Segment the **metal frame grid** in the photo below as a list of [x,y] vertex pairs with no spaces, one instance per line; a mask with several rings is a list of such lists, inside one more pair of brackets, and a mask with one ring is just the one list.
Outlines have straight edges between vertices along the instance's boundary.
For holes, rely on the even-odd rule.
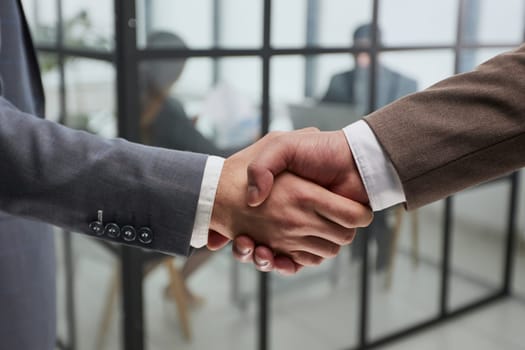
[[[136,34],[136,1],[114,0],[116,17],[115,26],[115,52],[69,47],[65,45],[62,30],[63,19],[62,0],[56,0],[58,24],[56,45],[36,45],[39,52],[56,54],[58,58],[60,79],[60,121],[65,120],[67,102],[65,94],[65,72],[64,65],[66,57],[78,57],[115,63],[117,73],[116,90],[118,113],[118,135],[133,141],[139,141],[138,65],[145,60],[181,57],[208,57],[214,59],[215,65],[218,59],[226,57],[259,57],[262,61],[262,97],[261,102],[262,134],[268,133],[270,121],[270,67],[273,56],[302,55],[308,59],[323,54],[369,52],[373,64],[369,77],[369,111],[374,110],[377,72],[376,66],[379,54],[385,52],[433,50],[453,50],[455,55],[454,73],[461,72],[461,55],[464,50],[514,47],[520,43],[474,44],[463,41],[466,11],[476,0],[458,0],[458,13],[455,45],[380,46],[377,35],[380,0],[372,0],[373,43],[370,48],[326,47],[273,48],[271,44],[272,0],[264,0],[263,27],[263,43],[260,49],[227,49],[215,47],[210,49],[190,49],[182,51],[173,49],[144,50],[137,47]],[[442,227],[443,235],[439,312],[427,320],[376,339],[369,339],[369,284],[368,249],[365,243],[361,275],[360,312],[357,349],[368,349],[387,344],[421,331],[510,296],[513,273],[514,249],[516,238],[516,217],[518,201],[519,173],[515,173],[501,180],[508,181],[510,187],[509,206],[506,232],[505,257],[501,286],[496,292],[454,310],[449,307],[452,237],[454,198],[450,197],[445,202],[445,213]],[[123,302],[123,320],[122,325],[123,347],[129,350],[144,350],[144,340],[141,259],[136,248],[122,247],[121,252]],[[258,350],[270,349],[269,340],[271,336],[269,329],[271,296],[269,287],[271,275],[260,272],[259,279]],[[66,276],[68,293],[67,307],[68,311],[68,345],[59,340],[56,345],[62,349],[74,349],[76,345],[73,278],[70,235],[65,233],[65,246],[67,266]],[[313,41],[316,34],[310,27],[315,26],[315,18],[312,14],[318,7],[318,0],[308,0],[308,17],[307,44]],[[220,0],[213,0],[213,36],[215,44],[219,43]],[[305,94],[310,96],[312,89],[305,85]],[[213,74],[216,80],[217,68]]]

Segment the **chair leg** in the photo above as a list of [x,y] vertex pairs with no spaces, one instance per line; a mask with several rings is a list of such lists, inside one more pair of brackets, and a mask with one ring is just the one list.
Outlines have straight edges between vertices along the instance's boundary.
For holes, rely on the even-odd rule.
[[396,217],[394,228],[392,232],[393,237],[392,237],[389,255],[389,258],[385,283],[385,289],[390,289],[392,282],[394,265],[395,263],[395,255],[397,251],[398,240],[402,223],[402,221],[404,214],[404,210],[402,206],[398,206],[395,213]]
[[167,258],[163,261],[168,270],[170,278],[169,287],[177,305],[179,318],[184,336],[187,341],[191,341],[191,330],[188,311],[187,306],[187,302],[185,292],[183,286],[185,282],[180,273],[173,265],[173,258]]
[[103,311],[103,315],[98,332],[97,342],[96,349],[101,350],[103,349],[112,316],[114,312],[113,308],[120,288],[120,269],[119,264],[115,264],[115,266],[112,275],[111,281]]
[[419,222],[418,211],[416,210],[411,213],[412,221],[412,254],[413,262],[414,266],[418,266],[419,262]]

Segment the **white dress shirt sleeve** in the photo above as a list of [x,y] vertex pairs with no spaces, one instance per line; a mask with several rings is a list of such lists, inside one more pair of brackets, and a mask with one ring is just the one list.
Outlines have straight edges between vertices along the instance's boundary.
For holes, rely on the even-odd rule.
[[370,205],[373,211],[378,211],[406,201],[405,193],[398,175],[390,160],[382,148],[372,130],[363,119],[348,126],[343,129],[350,147],[370,201]]
[[195,221],[191,238],[190,245],[195,248],[200,248],[206,245],[208,241],[208,232],[217,188],[222,169],[224,162],[224,158],[213,156],[209,156],[206,163],[203,175],[200,194],[197,206]]

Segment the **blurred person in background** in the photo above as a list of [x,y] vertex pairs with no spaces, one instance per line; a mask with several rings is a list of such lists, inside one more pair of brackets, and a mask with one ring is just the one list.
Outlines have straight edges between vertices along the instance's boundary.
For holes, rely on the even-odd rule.
[[[187,114],[181,101],[174,97],[171,91],[183,72],[186,62],[185,58],[176,59],[147,61],[141,64],[139,72],[140,86],[141,109],[140,127],[142,143],[153,146],[227,157],[238,149],[222,149],[218,147],[195,128],[194,123]],[[165,48],[183,50],[188,48],[180,36],[170,32],[158,31],[150,34],[147,39],[147,49],[154,49]],[[211,258],[212,252],[204,247],[195,251],[186,261],[181,271],[182,276],[185,282],[199,268]],[[196,306],[202,304],[204,300],[190,291],[186,282],[184,288],[189,305]],[[171,295],[166,288],[166,295]]]
[[[365,115],[369,112],[369,82],[371,59],[369,52],[364,51],[353,54],[356,68],[334,75],[331,79],[329,86],[324,96],[321,100],[322,103],[334,103],[351,104],[359,115]],[[378,109],[404,96],[417,91],[417,81],[391,69],[378,62],[377,69],[375,109]],[[387,222],[388,211],[376,212],[373,223],[368,227],[360,230],[352,245],[352,257],[360,260],[363,250],[364,238],[361,234],[367,234],[371,241],[376,240],[378,248],[376,267],[377,271],[382,271],[386,266],[389,260],[392,231]],[[358,27],[353,34],[353,45],[355,49],[368,49],[372,47],[372,32],[373,28],[371,24],[365,24]],[[381,42],[381,33],[378,27],[377,35],[379,46]]]

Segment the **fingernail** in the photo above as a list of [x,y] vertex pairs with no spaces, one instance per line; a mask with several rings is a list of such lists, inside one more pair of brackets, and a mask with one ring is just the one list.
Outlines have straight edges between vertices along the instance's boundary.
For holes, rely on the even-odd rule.
[[239,249],[241,255],[247,255],[251,253],[252,251],[253,250],[249,248],[245,248],[243,249]]
[[248,200],[249,204],[250,204],[256,201],[259,195],[259,191],[256,185],[249,185],[247,190],[248,194]]
[[261,259],[256,256],[255,259],[256,264],[261,267],[265,267],[269,265],[270,262],[269,261],[265,259]]
[[236,252],[240,255],[247,255],[251,253],[252,251],[252,249],[250,248],[240,248],[235,245],[234,245]]

